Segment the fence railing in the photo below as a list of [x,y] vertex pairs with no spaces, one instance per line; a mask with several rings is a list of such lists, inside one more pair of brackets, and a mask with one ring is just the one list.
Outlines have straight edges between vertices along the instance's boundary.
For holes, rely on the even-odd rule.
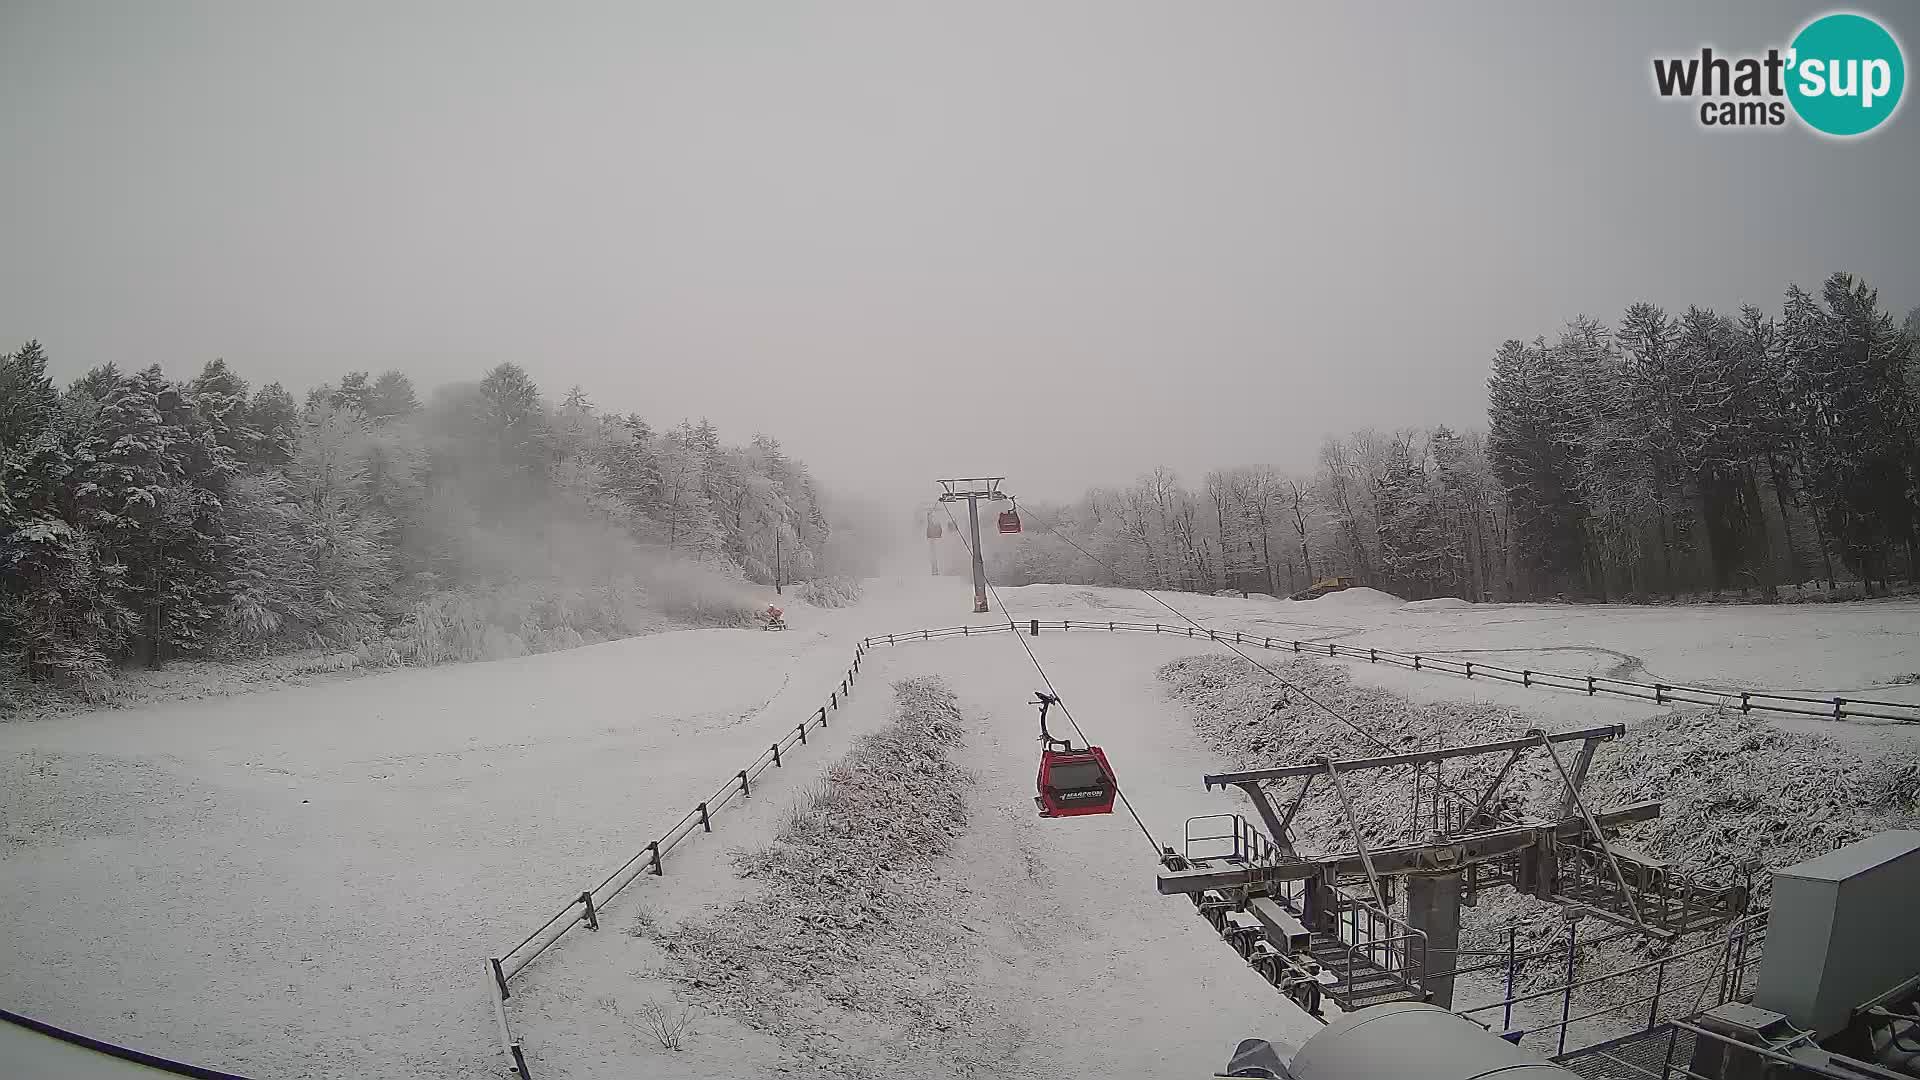
[[[1584,839],[1562,839],[1556,844],[1557,894],[1607,911],[1637,911],[1642,923],[1679,934],[1725,925],[1746,912],[1754,890],[1752,873],[1737,884],[1716,885],[1700,882],[1658,864],[1636,860],[1628,861],[1618,880],[1611,871],[1622,864],[1610,861],[1607,849]],[[1621,891],[1620,880],[1626,881],[1628,891]]]
[[1411,992],[1419,993],[1426,983],[1429,964],[1429,938],[1425,931],[1415,928],[1378,907],[1371,898],[1346,887],[1335,886],[1336,937],[1347,946],[1345,965],[1341,973],[1343,993],[1352,994],[1358,989],[1357,984],[1368,973],[1361,963],[1404,984]]
[[[1189,817],[1184,826],[1183,851],[1188,861],[1226,859],[1249,865],[1268,866],[1278,862],[1281,857],[1276,845],[1257,827],[1238,813],[1219,813]],[[1195,833],[1195,826],[1204,823],[1218,824],[1220,831]],[[1213,845],[1223,844],[1227,846],[1223,849]]]
[[1920,724],[1920,704],[1841,696],[1823,697],[1794,693],[1710,688],[1664,683],[1646,683],[1600,676],[1577,675],[1461,660],[1449,657],[1343,645],[1333,642],[1286,639],[1243,632],[1129,621],[1083,620],[1028,620],[1023,623],[952,627],[874,636],[862,641],[868,647],[1019,631],[1036,634],[1043,630],[1092,630],[1162,634],[1290,652],[1309,657],[1347,658],[1473,679],[1482,678],[1524,686],[1645,700],[1661,705],[1686,704],[1734,708],[1742,712],[1799,715],[1831,720],[1862,718]]
[[[1583,975],[1577,969],[1577,949],[1621,936],[1613,933],[1594,941],[1570,942],[1568,948],[1521,955],[1520,960],[1544,958],[1558,952],[1565,956],[1566,980],[1558,985],[1454,1011],[1521,1046],[1531,1039],[1534,1050],[1553,1055],[1567,1054],[1570,1041],[1595,1044],[1628,1034],[1650,1032],[1666,1023],[1751,995],[1769,920],[1764,910],[1737,920],[1707,942],[1656,959],[1594,975]],[[1544,1008],[1550,1013],[1557,1004],[1558,1016],[1530,1022],[1525,1017]],[[1507,986],[1515,984],[1514,960],[1508,960]]]
[[[1856,1060],[1819,1052],[1817,1044],[1809,1045],[1813,1033],[1803,1032],[1785,1042],[1764,1046],[1739,1040],[1683,1018],[1650,1030],[1571,1052],[1554,1060],[1577,1075],[1595,1080],[1719,1080],[1730,1075],[1764,1077],[1768,1080],[1862,1080],[1869,1075]],[[1693,1071],[1696,1064],[1709,1068],[1709,1074]],[[1897,1075],[1891,1071],[1880,1069],[1873,1076]],[[1811,1049],[1817,1052],[1806,1056],[1799,1053]]]
[[568,899],[555,914],[514,947],[486,960],[486,975],[502,1048],[521,1080],[530,1080],[523,1046],[511,1031],[504,1002],[512,996],[510,984],[526,967],[574,929],[584,925],[591,931],[599,930],[599,917],[605,906],[642,875],[664,876],[666,856],[692,835],[712,832],[715,814],[734,799],[750,795],[753,783],[770,769],[782,768],[795,749],[808,744],[810,732],[827,729],[831,717],[852,694],[868,647],[864,642],[857,644],[854,659],[826,702],[773,742],[748,765],[734,773],[708,798],[702,801],[597,884]]

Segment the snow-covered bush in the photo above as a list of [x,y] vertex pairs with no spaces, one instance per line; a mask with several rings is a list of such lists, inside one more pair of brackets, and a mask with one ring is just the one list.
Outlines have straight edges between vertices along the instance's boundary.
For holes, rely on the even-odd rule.
[[[951,887],[931,887],[927,878],[952,849],[967,820],[966,792],[972,778],[952,758],[967,729],[952,691],[935,677],[896,682],[893,721],[870,735],[828,770],[826,784],[806,791],[769,846],[736,856],[737,871],[759,885],[719,915],[664,931],[657,937],[676,966],[684,970],[718,1009],[772,1031],[833,1029],[822,1014],[839,1013],[849,1023],[873,1021],[925,1033],[969,1029],[966,1001],[927,991],[923,976],[953,921]],[[796,1051],[821,1057],[826,1065],[851,1066],[835,1041],[807,1041]],[[864,1050],[859,1069],[827,1067],[824,1075],[870,1075],[871,1053]],[[891,970],[896,962],[912,969],[904,977]],[[896,1041],[887,1047],[896,1054],[907,1049]]]
[[794,590],[801,599],[817,607],[836,608],[851,606],[861,599],[863,590],[859,580],[843,577],[816,578],[802,583]]
[[[750,622],[754,606],[745,588],[692,563],[671,563],[600,585],[576,585],[545,578],[495,586],[438,591],[415,604],[389,646],[402,662],[419,665],[504,658],[559,650],[661,630],[673,625],[738,626]],[[385,660],[381,650],[371,649],[374,658]]]

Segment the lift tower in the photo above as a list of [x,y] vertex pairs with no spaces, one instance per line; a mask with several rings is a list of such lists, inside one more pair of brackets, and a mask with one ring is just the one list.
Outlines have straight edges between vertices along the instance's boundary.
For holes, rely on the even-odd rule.
[[965,501],[968,505],[974,587],[974,612],[983,613],[989,611],[979,525],[978,502],[982,500],[992,501],[1008,501],[1012,497],[998,490],[1003,477],[945,479],[937,481],[943,489],[938,502],[945,503]]

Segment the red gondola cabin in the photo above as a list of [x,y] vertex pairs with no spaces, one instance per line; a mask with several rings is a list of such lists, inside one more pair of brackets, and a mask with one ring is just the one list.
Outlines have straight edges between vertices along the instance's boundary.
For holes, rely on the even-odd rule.
[[1037,804],[1040,816],[1048,818],[1112,813],[1118,786],[1102,749],[1090,746],[1079,750],[1045,749],[1042,756],[1037,777]]
[[1090,745],[1075,750],[1069,741],[1053,738],[1047,730],[1047,713],[1050,706],[1060,703],[1057,696],[1037,691],[1034,703],[1040,706],[1039,725],[1043,749],[1036,781],[1039,816],[1048,818],[1112,813],[1117,793],[1117,783],[1103,750]]
[[1017,534],[1022,532],[1021,523],[1017,511],[1011,509],[998,514],[998,531],[1003,534]]

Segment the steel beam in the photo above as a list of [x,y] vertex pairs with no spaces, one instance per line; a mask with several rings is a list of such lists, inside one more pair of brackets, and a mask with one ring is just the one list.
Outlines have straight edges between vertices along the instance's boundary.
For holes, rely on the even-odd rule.
[[1241,790],[1250,800],[1266,825],[1277,848],[1288,857],[1295,854],[1287,828],[1293,812],[1291,807],[1285,820],[1279,817],[1263,789],[1256,783],[1241,784]]
[[1303,924],[1271,898],[1259,897],[1250,901],[1247,909],[1261,925],[1266,938],[1275,948],[1288,955],[1307,950],[1310,945],[1310,934]]
[[[1521,826],[1472,834],[1440,843],[1418,844],[1368,851],[1376,874],[1388,876],[1419,871],[1439,871],[1490,860],[1535,846],[1543,832],[1560,836],[1578,836],[1587,832],[1586,821],[1577,820],[1544,827]],[[1367,870],[1359,853],[1355,851],[1261,867],[1210,867],[1162,873],[1158,879],[1158,891],[1164,895],[1182,894],[1306,879],[1325,872],[1330,878],[1362,876]],[[1602,811],[1593,816],[1602,829],[1659,817],[1662,804],[1654,800]]]
[[[1452,1009],[1455,971],[1458,965],[1462,879],[1458,870],[1446,873],[1413,875],[1408,878],[1407,921],[1410,928],[1426,935],[1426,947],[1418,965],[1418,979],[1430,1002],[1442,1008]],[[1434,970],[1445,974],[1433,975]]]
[[[1548,740],[1548,735],[1543,731],[1536,731],[1536,735],[1541,741],[1565,786],[1566,796],[1579,811],[1595,841],[1599,844],[1616,881],[1636,923],[1644,927],[1644,920],[1640,917],[1637,904],[1617,860],[1611,851],[1601,827],[1579,794],[1579,783],[1569,773]],[[1589,741],[1585,747],[1589,752],[1595,744]],[[1590,753],[1583,753],[1583,759],[1590,760]]]
[[[1497,742],[1368,758],[1337,760],[1330,762],[1221,774],[1206,775],[1203,780],[1207,788],[1333,772],[1349,772],[1411,764],[1427,763],[1455,758],[1508,751],[1541,745],[1541,736],[1533,735],[1525,737]],[[1612,739],[1625,734],[1624,724],[1604,726],[1550,734],[1545,737],[1550,742]]]
[[1590,740],[1583,745],[1572,768],[1567,790],[1563,798],[1557,820],[1564,821],[1574,818],[1576,814],[1575,796],[1583,783],[1598,747],[1599,742]]

